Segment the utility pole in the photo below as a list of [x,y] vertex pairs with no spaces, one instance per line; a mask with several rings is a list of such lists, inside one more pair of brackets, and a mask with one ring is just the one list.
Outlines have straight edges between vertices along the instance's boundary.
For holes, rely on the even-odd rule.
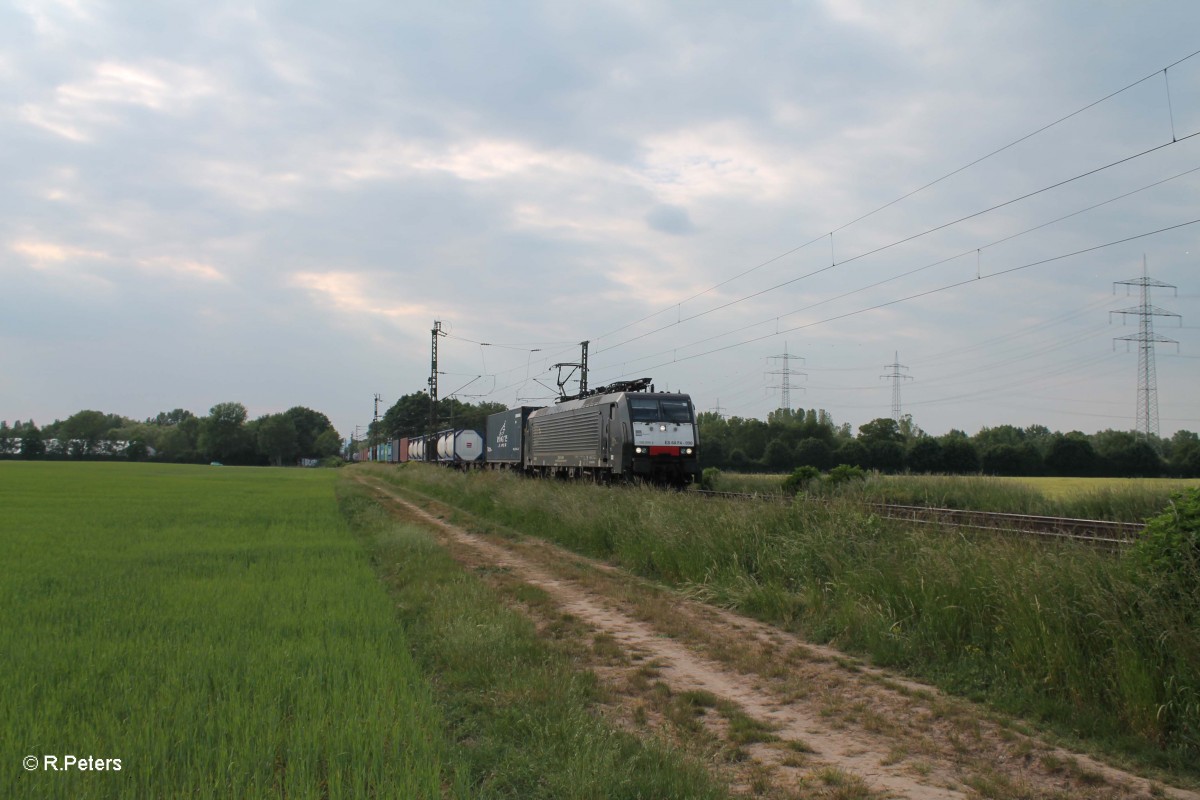
[[[561,400],[578,397],[582,398],[588,394],[587,382],[588,364],[588,351],[589,339],[580,343],[581,349],[581,360],[577,362],[561,362],[553,365],[558,372],[557,384]],[[579,385],[579,390],[577,394],[572,396],[567,396],[565,387],[577,370],[580,372]],[[571,369],[564,377],[562,370],[566,367]]]
[[801,357],[788,355],[786,340],[783,354],[769,357],[782,360],[783,366],[782,370],[771,371],[766,374],[781,376],[781,385],[768,387],[769,389],[781,389],[781,407],[791,412],[790,391],[790,376],[795,375],[807,377],[805,373],[790,369],[790,359],[805,360]]
[[579,391],[581,396],[587,394],[588,368],[588,352],[589,340],[585,340],[580,343],[581,347],[581,368],[580,387]]
[[1155,287],[1176,290],[1175,286],[1148,277],[1146,259],[1143,255],[1143,272],[1141,277],[1114,282],[1114,294],[1116,285],[1140,286],[1140,305],[1131,308],[1110,312],[1110,322],[1112,314],[1135,315],[1139,317],[1139,330],[1137,334],[1114,338],[1114,349],[1116,341],[1137,342],[1139,348],[1137,398],[1137,427],[1144,440],[1152,442],[1151,436],[1157,438],[1159,434],[1159,420],[1154,345],[1158,342],[1180,344],[1176,341],[1154,333],[1153,320],[1154,316],[1177,317],[1182,323],[1181,315],[1150,304],[1150,288]]
[[434,321],[434,326],[431,331],[432,344],[431,373],[428,382],[430,390],[430,408],[429,431],[430,435],[436,433],[437,425],[438,379],[438,337],[447,335],[441,329],[441,321]]
[[902,419],[901,400],[901,386],[903,380],[912,380],[911,376],[902,374],[900,370],[908,370],[907,366],[900,364],[898,360],[898,350],[894,354],[895,362],[883,367],[892,371],[879,377],[892,379],[893,383],[892,398],[892,418],[898,425]]
[[719,398],[717,398],[717,402],[715,408],[709,410],[716,414],[719,418],[723,419],[724,415],[722,412],[722,408],[720,405]]

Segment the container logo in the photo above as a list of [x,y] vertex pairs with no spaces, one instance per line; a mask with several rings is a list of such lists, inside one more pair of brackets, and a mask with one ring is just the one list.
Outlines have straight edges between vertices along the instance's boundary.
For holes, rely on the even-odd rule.
[[502,423],[502,425],[497,434],[496,441],[497,447],[501,449],[506,449],[508,446],[508,436],[506,431],[507,421]]

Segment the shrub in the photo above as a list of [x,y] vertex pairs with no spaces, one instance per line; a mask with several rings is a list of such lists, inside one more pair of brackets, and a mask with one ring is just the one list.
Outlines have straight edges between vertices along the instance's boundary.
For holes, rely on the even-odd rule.
[[1142,535],[1129,554],[1136,569],[1154,585],[1181,599],[1190,596],[1196,596],[1200,588],[1200,488],[1194,488],[1173,496],[1170,506],[1162,513],[1149,519]]
[[720,482],[721,470],[716,467],[708,467],[703,470],[700,484],[702,490],[712,491],[716,490]]
[[860,467],[841,464],[831,470],[825,480],[832,486],[836,486],[856,481],[865,481],[866,477],[866,473]]
[[820,472],[816,467],[809,465],[805,465],[797,468],[783,481],[783,489],[786,495],[794,495],[814,482],[820,479]]

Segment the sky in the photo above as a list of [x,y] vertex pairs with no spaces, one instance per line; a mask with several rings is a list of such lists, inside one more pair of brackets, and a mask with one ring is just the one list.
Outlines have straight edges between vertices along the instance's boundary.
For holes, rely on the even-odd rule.
[[862,2],[368,2],[95,2],[91,0],[0,0],[0,419],[47,423],[88,408],[142,419],[180,406],[203,416],[216,402],[244,402],[252,418],[302,405],[324,412],[346,436],[402,396],[428,387],[433,322],[440,321],[438,394],[516,406],[551,402],[559,363],[577,361],[587,340],[590,386],[649,376],[658,388],[691,393],[698,410],[761,419],[782,405],[785,377],[791,408],[820,408],[851,428],[892,413],[894,383],[900,382],[901,410],[932,435],[1006,424],[1088,432],[1137,427],[1140,317],[1140,288],[1118,282],[1150,276],[1152,288],[1154,348],[1160,433],[1200,429],[1200,61],[1200,3],[1178,2]]

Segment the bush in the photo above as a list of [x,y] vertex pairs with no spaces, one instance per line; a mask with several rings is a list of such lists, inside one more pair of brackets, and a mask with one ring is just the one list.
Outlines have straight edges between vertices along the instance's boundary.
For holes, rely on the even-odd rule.
[[718,467],[708,467],[703,470],[700,485],[701,489],[709,491],[715,491],[720,483],[721,471]]
[[1200,595],[1200,488],[1194,488],[1173,496],[1170,506],[1162,513],[1149,519],[1143,533],[1129,555],[1136,569],[1154,585],[1179,599]]
[[820,472],[816,467],[809,465],[805,465],[797,468],[783,481],[783,489],[786,495],[796,495],[801,489],[807,489],[810,484],[820,479]]
[[836,486],[856,481],[865,481],[866,477],[866,473],[860,467],[841,464],[830,471],[826,479],[829,485]]

